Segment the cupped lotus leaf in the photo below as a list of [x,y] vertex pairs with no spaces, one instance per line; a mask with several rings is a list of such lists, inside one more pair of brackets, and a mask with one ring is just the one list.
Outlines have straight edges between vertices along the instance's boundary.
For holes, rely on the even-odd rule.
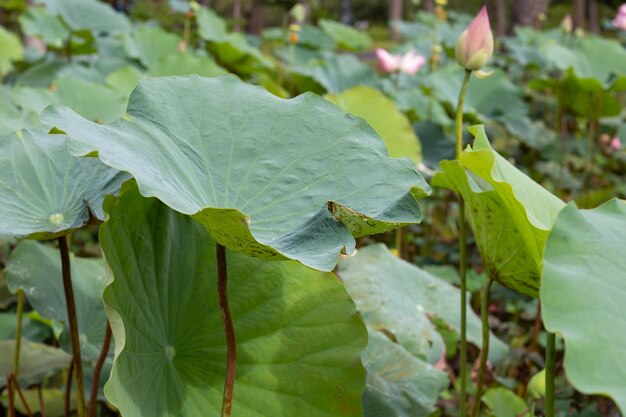
[[408,352],[402,345],[395,343],[382,333],[375,330],[370,330],[367,350],[363,356],[363,362],[367,372],[367,381],[366,390],[363,396],[364,417],[373,417],[389,416],[402,417],[429,417],[435,410],[434,406],[441,392],[450,384],[446,373],[423,361]]
[[126,98],[117,91],[99,83],[87,81],[75,77],[61,76],[55,82],[55,86],[56,90],[54,96],[55,103],[67,106],[74,109],[87,119],[101,123],[107,123],[117,119],[123,115],[126,103]]
[[462,195],[466,203],[467,219],[475,237],[485,265],[491,277],[506,286],[527,295],[538,296],[543,252],[546,240],[558,213],[566,204],[528,177],[496,152],[489,143],[483,127],[479,126],[469,129],[475,136],[473,148],[469,147],[461,153],[460,161],[441,161],[442,171],[433,177],[433,185],[448,188]]
[[342,48],[352,51],[359,51],[370,48],[373,42],[368,33],[360,31],[352,27],[339,22],[327,19],[320,19],[319,24],[320,28],[338,45]]
[[609,395],[622,411],[626,411],[626,363],[622,360],[626,346],[626,317],[623,312],[626,301],[626,252],[624,244],[626,240],[626,201],[614,199],[593,210],[579,210],[572,202],[559,213],[546,245],[541,290],[541,298],[543,319],[547,329],[562,336],[565,342],[565,353],[564,366],[567,378],[577,390],[589,394]]
[[[326,34],[320,29],[309,24],[303,24],[298,34],[299,35],[298,44],[308,48],[319,50],[333,50],[335,45],[331,37]],[[280,30],[280,37],[284,38],[285,31]]]
[[[18,374],[18,382],[20,386],[24,387],[40,383],[62,370],[67,368],[71,359],[70,355],[59,349],[51,346],[22,339],[20,346],[20,366]],[[0,340],[0,388],[6,387],[7,382],[6,375],[13,370],[13,361],[16,345],[14,340]]]
[[[51,336],[51,329],[45,324],[30,318],[25,314],[22,318],[22,337],[35,342],[43,342]],[[5,312],[6,313],[0,313],[0,340],[4,340],[15,339],[17,328],[17,314]]]
[[212,10],[205,7],[195,7],[195,15],[198,26],[198,33],[200,37],[208,42],[207,47],[216,57],[220,63],[238,73],[249,74],[271,68],[272,65],[270,60],[262,54],[260,50],[249,44],[246,38],[242,33],[228,33],[225,21]]
[[[373,69],[367,64],[360,61],[355,55],[339,54],[327,52],[323,54],[322,58],[297,65],[292,70],[294,82],[300,91],[306,91],[310,88],[317,92],[340,93],[350,88],[361,85],[366,85],[374,87],[380,85],[380,80]],[[320,92],[320,87],[324,88]]]
[[8,31],[1,26],[0,27],[0,76],[2,76],[11,70],[13,67],[12,63],[22,59],[24,54],[23,47],[19,38],[14,34]]
[[49,108],[42,114],[46,122],[65,131],[71,137],[69,148],[74,155],[86,155],[96,151],[105,164],[130,173],[135,177],[144,196],[155,196],[176,211],[194,216],[221,245],[251,255],[277,259],[295,259],[310,267],[331,271],[341,251],[351,252],[355,245],[354,237],[378,233],[421,220],[417,198],[427,194],[430,189],[409,159],[389,159],[384,143],[368,125],[317,96],[308,94],[289,100],[279,98],[258,87],[247,85],[235,77],[203,78],[194,76],[142,80],[131,96],[127,113],[123,118],[109,125],[92,124],[68,108]]
[[[125,416],[220,416],[226,361],[224,329],[217,302],[215,244],[198,223],[164,205],[156,199],[142,197],[133,184],[129,189],[119,198],[109,198],[106,209],[111,218],[101,227],[101,244],[114,279],[105,290],[104,298],[115,338],[116,354],[111,378],[105,388],[106,397]],[[341,282],[333,274],[316,272],[295,262],[271,262],[232,252],[227,252],[229,300],[237,341],[237,369],[233,402],[233,416],[259,416],[357,417],[362,415],[361,396],[365,386],[365,373],[359,357],[367,344],[366,330]]]
[[124,43],[124,47],[129,56],[138,60],[147,68],[149,68],[165,56],[176,53],[181,39],[175,34],[168,32],[157,26],[152,26],[144,25],[128,34]]
[[326,95],[326,99],[350,113],[365,120],[381,137],[387,146],[390,156],[395,158],[404,157],[410,158],[418,165],[421,161],[421,145],[407,117],[399,111],[394,102],[378,90],[367,86],[358,86],[338,94]]
[[71,30],[73,32],[85,30],[95,32],[118,32],[130,29],[130,23],[124,14],[116,12],[113,8],[108,5],[96,0],[44,0],[43,2],[52,13],[61,17]]
[[[20,243],[12,253],[7,264],[7,283],[10,291],[14,293],[21,289],[34,309],[44,318],[67,323],[67,310],[62,278],[60,253],[56,248],[33,241],[25,240]],[[103,290],[106,282],[104,261],[100,259],[91,259],[72,257],[71,261],[72,275],[82,356],[84,361],[94,361],[98,358],[104,338],[106,320],[102,298]]]
[[558,68],[562,70],[571,69],[577,78],[597,81],[599,88],[609,88],[626,89],[626,51],[618,41],[610,39],[606,39],[596,36],[590,36],[579,40],[571,48],[555,43],[550,43],[546,46],[548,59]]
[[508,389],[501,387],[488,389],[480,400],[487,406],[489,410],[485,415],[489,417],[531,417],[535,413],[531,413],[528,406],[525,401],[514,392]]
[[28,7],[18,19],[23,32],[27,35],[41,38],[45,44],[54,48],[60,48],[64,46],[70,35],[70,31],[57,16],[53,14],[45,7]]
[[116,193],[120,185],[128,176],[112,169],[96,160],[75,158],[68,153],[66,136],[60,135],[50,135],[32,130],[26,130],[11,134],[0,136],[0,236],[27,237],[37,239],[51,239],[65,234],[86,224],[92,215],[103,221],[102,202],[105,194]]
[[206,77],[213,77],[226,74],[228,72],[216,63],[212,58],[205,56],[200,56],[189,53],[178,53],[164,56],[150,68],[148,72],[152,76],[163,76],[190,75],[195,74]]
[[[458,306],[460,296],[459,289],[412,264],[395,257],[382,243],[359,249],[354,257],[345,258],[339,265],[338,273],[346,287],[368,327],[388,334],[414,356],[433,364],[441,358],[444,346],[443,340],[432,320],[442,320],[454,331],[458,333],[460,328],[460,313]],[[481,346],[481,321],[468,307],[468,340],[478,346]],[[508,349],[504,344],[492,335],[490,349],[490,359],[495,362],[501,359]]]

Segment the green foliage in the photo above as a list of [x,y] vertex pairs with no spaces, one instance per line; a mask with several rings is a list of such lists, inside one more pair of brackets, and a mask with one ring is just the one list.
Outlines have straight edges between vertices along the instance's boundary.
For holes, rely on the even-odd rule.
[[[190,218],[172,210],[154,198],[143,198],[132,183],[118,199],[109,198],[106,209],[110,217],[101,230],[101,243],[114,278],[104,293],[116,342],[116,357],[111,378],[105,389],[108,399],[126,416],[208,415],[218,417],[221,404],[226,352],[223,326],[217,304],[216,285],[215,244],[198,224]],[[362,414],[361,397],[365,382],[365,375],[359,357],[367,342],[365,329],[346,291],[334,275],[316,272],[295,262],[270,262],[229,251],[228,258],[229,305],[234,318],[237,341],[237,375],[232,415],[254,414],[260,416],[293,415],[358,417]]]

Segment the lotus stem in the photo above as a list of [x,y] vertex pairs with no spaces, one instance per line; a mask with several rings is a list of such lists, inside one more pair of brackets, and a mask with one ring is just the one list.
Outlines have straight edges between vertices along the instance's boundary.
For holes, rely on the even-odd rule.
[[74,369],[74,363],[73,358],[70,362],[68,370],[66,383],[64,397],[64,417],[70,417],[71,407],[71,390],[72,380]]
[[74,367],[76,386],[78,417],[85,417],[85,403],[84,380],[82,365],[77,319],[75,300],[73,291],[71,275],[71,267],[68,242],[66,236],[60,236],[58,240],[61,257],[63,282],[66,301],[70,339]]
[[489,314],[488,310],[489,304],[489,293],[493,281],[490,277],[487,284],[485,287],[481,296],[481,310],[482,332],[482,347],[480,357],[480,362],[475,396],[471,412],[471,417],[477,417],[480,409],[481,400],[485,379],[486,367],[488,359],[490,337],[489,330],[489,321],[488,323]]
[[13,390],[17,392],[26,413],[27,417],[33,417],[32,413],[20,387],[19,387],[16,376],[11,372],[7,375],[7,383],[11,386]]
[[227,352],[227,363],[222,406],[221,417],[231,417],[232,403],[236,370],[236,341],[233,323],[228,302],[227,287],[227,271],[226,250],[224,246],[217,244],[216,247],[217,269],[217,284],[219,303],[220,309],[225,331]]
[[107,320],[104,339],[100,354],[96,363],[94,370],[87,415],[89,417],[95,417],[96,413],[100,377],[102,369],[108,354],[111,340],[112,332],[109,322]]
[[40,406],[40,417],[46,417],[45,404],[45,402],[43,396],[43,389],[41,384],[39,384],[38,387],[38,398]]
[[556,337],[554,333],[548,333],[546,350],[545,385],[545,417],[555,417],[555,361],[556,357],[555,352]]
[[[17,315],[16,324],[15,347],[13,361],[12,373],[15,377],[15,380],[17,380],[19,373],[19,365],[21,348],[22,330],[23,313],[24,301],[24,293],[20,288],[17,293]],[[15,393],[15,389],[10,383],[8,386],[9,403],[13,403]]]
[[[461,304],[461,317],[460,330],[461,334],[460,351],[460,395],[459,416],[466,417],[467,385],[467,301],[466,297],[467,285],[466,281],[467,259],[467,234],[465,216],[465,202],[459,193],[459,244],[460,258],[459,263]],[[456,154],[459,160],[463,149],[463,110],[464,102],[471,74],[471,70],[466,70],[458,101],[456,112]]]

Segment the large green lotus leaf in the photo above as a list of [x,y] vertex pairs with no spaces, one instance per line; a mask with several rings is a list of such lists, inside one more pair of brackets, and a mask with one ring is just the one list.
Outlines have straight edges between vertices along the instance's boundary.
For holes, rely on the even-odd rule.
[[[193,219],[172,210],[154,198],[142,198],[134,185],[118,199],[110,198],[107,208],[110,218],[101,228],[101,244],[115,280],[106,288],[104,296],[115,339],[116,353],[112,376],[105,388],[106,397],[127,417],[144,416],[219,416],[222,402],[226,352],[224,330],[217,303],[215,251],[215,243]],[[237,368],[233,404],[233,416],[259,416],[357,417],[362,415],[361,396],[365,386],[365,373],[359,358],[367,343],[367,334],[353,303],[338,279],[333,274],[316,272],[295,262],[270,262],[228,251],[229,304],[232,313],[237,340]]]
[[12,63],[22,59],[24,54],[23,47],[19,38],[14,34],[6,30],[4,27],[0,26],[0,76],[2,76],[11,70],[13,67]]
[[333,20],[325,19],[320,19],[319,24],[320,28],[338,45],[342,48],[352,51],[359,51],[370,48],[373,42],[370,36],[366,32],[362,32],[352,27]]
[[25,35],[40,37],[46,44],[55,48],[60,48],[64,46],[68,39],[70,34],[69,30],[57,16],[53,14],[45,7],[30,7],[18,18],[22,29]]
[[[19,289],[23,290],[30,304],[44,318],[67,323],[67,312],[62,280],[61,263],[58,249],[30,240],[25,240],[20,243],[12,253],[7,264],[7,283],[11,292],[16,293]],[[106,320],[102,298],[102,293],[106,282],[104,262],[102,259],[91,259],[71,257],[72,279],[75,297],[82,356],[85,361],[95,361],[98,357],[104,338]]]
[[369,335],[368,347],[363,356],[363,362],[367,372],[367,381],[366,390],[363,397],[364,417],[394,416],[399,417],[428,417],[435,410],[434,406],[440,394],[449,384],[447,375],[411,354],[401,345],[392,341],[382,333],[371,329]]
[[389,159],[384,143],[368,125],[317,96],[308,94],[289,100],[279,98],[258,87],[247,85],[231,75],[217,78],[179,77],[142,80],[131,96],[127,114],[120,120],[105,126],[89,122],[66,107],[48,108],[43,114],[44,120],[66,132],[71,139],[69,146],[74,155],[86,155],[96,150],[104,163],[130,173],[136,178],[143,196],[155,196],[175,210],[194,216],[218,242],[232,249],[256,256],[278,259],[295,259],[310,267],[331,271],[341,251],[351,252],[355,246],[354,237],[377,233],[421,220],[417,199],[430,190],[409,159]]
[[145,67],[149,68],[161,59],[166,56],[177,52],[179,43],[182,40],[176,35],[166,31],[157,26],[150,26],[144,25],[133,31],[125,37],[124,47],[129,56],[139,60]]
[[[20,366],[18,374],[18,381],[19,385],[24,387],[43,382],[47,378],[68,367],[71,359],[70,355],[59,349],[46,345],[22,339],[20,346]],[[16,348],[14,340],[0,340],[0,388],[5,387],[7,383],[6,377],[7,373],[13,370],[13,359]]]
[[433,185],[448,188],[462,195],[466,201],[467,218],[475,237],[485,265],[491,277],[512,289],[531,296],[538,296],[543,250],[550,230],[558,213],[566,204],[529,178],[491,148],[483,127],[479,126],[469,129],[476,136],[473,147],[469,147],[463,152],[459,161],[441,161],[442,172],[433,177]]
[[100,84],[83,80],[75,77],[61,76],[55,82],[56,88],[55,97],[55,101],[60,104],[70,107],[89,120],[96,121],[102,123],[107,123],[117,119],[123,115],[126,103],[126,99],[123,95],[112,89]]
[[358,86],[345,91],[340,94],[329,95],[325,98],[350,113],[365,120],[379,134],[386,144],[391,157],[407,157],[413,159],[417,165],[421,160],[421,145],[407,117],[398,110],[394,102],[378,90],[367,86]]
[[213,77],[226,74],[228,72],[216,63],[212,58],[204,56],[200,56],[189,53],[179,54],[181,53],[175,53],[162,58],[151,67],[148,72],[152,76],[162,76],[191,75],[195,74],[206,77]]
[[572,48],[555,43],[551,43],[546,46],[547,52],[546,56],[559,68],[563,70],[572,69],[576,77],[596,81],[599,88],[607,88],[626,89],[626,51],[619,42],[609,39],[605,39],[595,36],[591,36],[578,40]]
[[[300,91],[304,91],[311,86],[311,80],[318,84],[329,93],[339,93],[352,87],[360,85],[379,86],[380,80],[373,69],[368,65],[360,61],[357,57],[353,55],[329,53],[324,53],[322,59],[309,62],[295,66],[292,71],[296,77],[294,81]],[[309,78],[308,82],[304,82],[297,78]]]
[[118,13],[109,5],[96,0],[43,0],[49,10],[54,14],[60,16],[63,20],[73,32],[85,30],[96,32],[115,32],[124,31],[130,29],[130,23],[124,14]]
[[86,224],[92,215],[103,221],[102,203],[104,195],[116,192],[121,184],[128,176],[112,169],[96,160],[73,158],[67,151],[66,138],[61,135],[50,135],[39,132],[27,130],[0,136],[0,235],[44,239],[50,239],[67,233]]
[[626,240],[626,201],[614,199],[593,210],[580,210],[571,202],[558,216],[546,245],[541,290],[541,298],[543,319],[548,330],[562,335],[565,341],[565,355],[564,366],[568,379],[576,389],[584,393],[609,395],[618,405],[622,411],[626,410],[626,363],[622,360],[626,346],[626,317],[623,312],[626,301],[626,252],[624,244]]
[[[443,352],[444,342],[431,320],[440,319],[458,333],[460,326],[460,313],[458,307],[460,297],[459,290],[450,284],[419,268],[394,256],[382,243],[359,249],[356,256],[344,259],[340,264],[338,273],[356,304],[368,327],[391,334],[394,339],[413,355],[432,364],[439,360]],[[477,346],[481,346],[481,321],[468,307],[468,339]],[[490,359],[495,362],[501,359],[507,350],[506,346],[492,335],[490,349]]]

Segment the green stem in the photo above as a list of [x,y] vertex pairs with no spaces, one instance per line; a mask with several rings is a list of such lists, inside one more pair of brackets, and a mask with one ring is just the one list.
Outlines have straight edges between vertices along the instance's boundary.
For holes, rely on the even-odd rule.
[[481,296],[481,310],[482,332],[482,348],[480,358],[480,364],[478,376],[475,396],[471,412],[471,417],[477,417],[480,407],[485,378],[486,368],[489,350],[489,325],[488,320],[489,316],[488,312],[489,300],[489,293],[493,280],[490,278]]
[[[461,329],[460,356],[460,400],[459,413],[460,417],[466,417],[467,385],[467,317],[466,313],[467,307],[467,300],[466,296],[467,288],[466,282],[467,258],[467,236],[465,216],[465,202],[459,193],[459,241],[460,261],[459,270],[460,274],[461,312],[461,321],[460,325]],[[471,74],[471,70],[466,70],[465,75],[459,96],[456,112],[456,154],[459,160],[463,149],[463,110],[464,102]]]
[[236,370],[236,341],[233,323],[228,302],[227,289],[227,270],[226,251],[224,246],[217,244],[216,247],[217,271],[217,285],[219,304],[225,332],[227,352],[227,363],[222,406],[221,417],[231,417],[232,403]]
[[397,256],[402,259],[403,258],[404,248],[404,243],[406,239],[406,229],[403,227],[396,229],[395,236],[396,240],[395,244],[397,253]]
[[[17,293],[17,320],[16,324],[15,347],[13,362],[12,374],[14,375],[16,383],[17,384],[19,373],[19,367],[21,347],[22,331],[23,312],[24,304],[24,293],[20,288]],[[9,395],[13,401],[15,393],[15,388],[11,384],[9,387]]]
[[74,368],[76,385],[77,407],[78,417],[84,417],[86,412],[85,405],[85,397],[84,380],[82,366],[79,336],[75,301],[72,284],[71,273],[71,267],[68,243],[66,236],[60,236],[58,240],[61,257],[63,282],[67,307],[68,323]]
[[555,347],[556,337],[554,333],[548,333],[546,353],[545,384],[545,417],[555,417]]

